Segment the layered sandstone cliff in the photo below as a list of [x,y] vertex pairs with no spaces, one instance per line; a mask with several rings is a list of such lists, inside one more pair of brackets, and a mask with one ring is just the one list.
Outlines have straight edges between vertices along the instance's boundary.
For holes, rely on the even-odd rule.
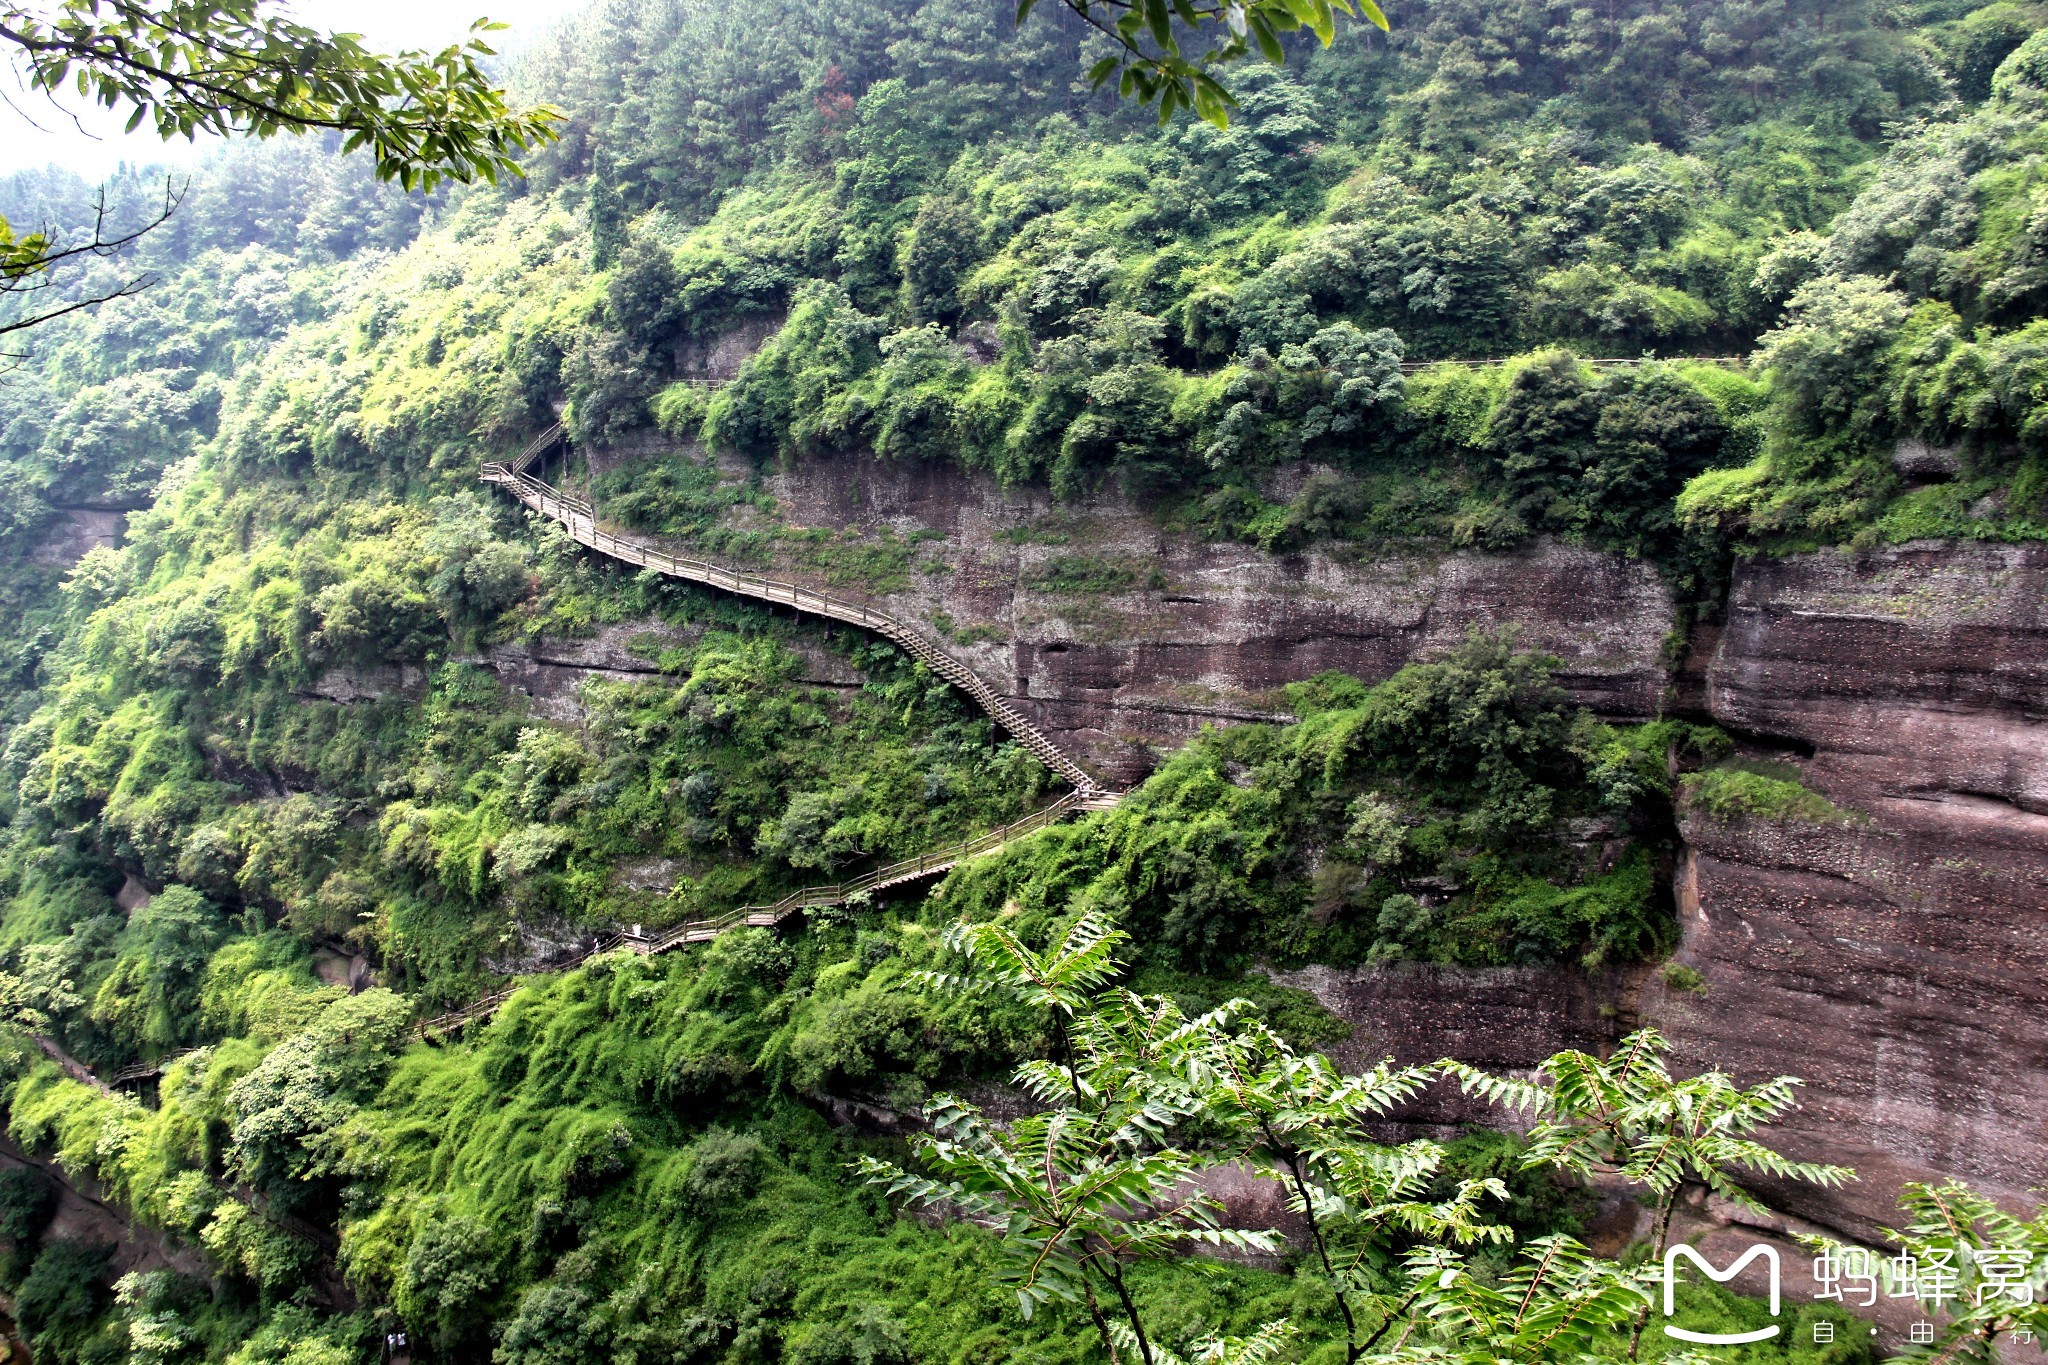
[[[849,458],[800,464],[768,478],[784,526],[826,531],[845,542],[886,539],[918,546],[917,564],[870,594],[879,607],[923,625],[1104,775],[1130,781],[1198,727],[1274,714],[1282,686],[1333,667],[1373,680],[1458,642],[1474,627],[1519,626],[1526,644],[1559,655],[1572,692],[1607,716],[1648,716],[1678,705],[1713,718],[1753,751],[1783,761],[1857,818],[1829,825],[1688,816],[1678,885],[1683,938],[1677,959],[1704,977],[1703,991],[1673,990],[1653,971],[1588,982],[1567,973],[1320,972],[1299,979],[1357,1027],[1356,1058],[1464,1055],[1504,1068],[1527,1067],[1562,1045],[1597,1047],[1638,1021],[1664,1028],[1685,1065],[1720,1064],[1748,1082],[1789,1071],[1809,1082],[1788,1142],[1798,1155],[1856,1165],[1865,1178],[1844,1193],[1781,1192],[1788,1209],[1826,1225],[1868,1236],[1890,1215],[1899,1182],[1961,1175],[2022,1205],[2048,1172],[2048,545],[1922,544],[1865,554],[1817,553],[1738,567],[1727,619],[1693,680],[1667,673],[1671,601],[1647,565],[1557,544],[1514,555],[1460,553],[1367,559],[1314,551],[1280,557],[1171,530],[1114,497],[1072,508],[950,468]],[[1414,1116],[1441,1125],[1475,1117],[1447,1095]],[[825,585],[793,558],[781,570]]]
[[[1657,713],[1669,684],[1663,657],[1675,617],[1668,593],[1650,565],[1554,542],[1515,554],[1443,553],[1364,558],[1315,550],[1283,556],[1169,529],[1126,500],[1106,494],[1076,508],[1055,504],[1042,488],[1010,488],[950,466],[849,458],[801,462],[767,477],[784,526],[832,533],[855,543],[884,539],[916,545],[915,564],[893,582],[864,594],[878,607],[925,628],[1070,751],[1114,781],[1135,781],[1201,726],[1272,717],[1282,708],[1279,688],[1331,668],[1374,679],[1461,642],[1473,628],[1518,627],[1525,644],[1563,659],[1562,679],[1582,701],[1606,715],[1641,717]],[[787,556],[776,571],[850,597],[876,585],[828,580]]]
[[1743,569],[1707,685],[1712,716],[1728,730],[1799,753],[1805,782],[1863,818],[1828,826],[1686,818],[1687,859],[1679,880],[1683,961],[1706,979],[1700,994],[1646,986],[1640,1006],[1694,1062],[1715,1061],[1747,1078],[1790,1071],[1807,1079],[1806,1106],[1792,1124],[1800,1154],[1855,1164],[1864,1180],[1822,1201],[1787,1191],[1792,1206],[1864,1231],[1885,1219],[1898,1182],[1955,1172],[2024,1204],[2026,1190],[2048,1183],[2048,546],[1916,545],[1860,556],[1825,552]]

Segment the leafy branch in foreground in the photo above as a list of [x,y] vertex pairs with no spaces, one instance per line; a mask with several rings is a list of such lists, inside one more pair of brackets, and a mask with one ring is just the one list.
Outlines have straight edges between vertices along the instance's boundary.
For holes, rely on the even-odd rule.
[[1359,1075],[1344,1076],[1326,1056],[1300,1053],[1262,1021],[1229,1019],[1245,1002],[1234,1002],[1205,1020],[1188,1068],[1210,1117],[1238,1136],[1240,1156],[1282,1184],[1290,1208],[1304,1220],[1315,1263],[1333,1292],[1344,1329],[1347,1361],[1356,1361],[1379,1341],[1407,1305],[1385,1307],[1371,1333],[1365,1331],[1375,1278],[1390,1269],[1394,1236],[1460,1244],[1510,1241],[1510,1228],[1481,1221],[1477,1205],[1482,1197],[1505,1199],[1508,1192],[1498,1179],[1462,1180],[1451,1200],[1433,1203],[1421,1198],[1442,1164],[1443,1148],[1427,1140],[1389,1147],[1366,1140],[1358,1125],[1419,1093],[1433,1078],[1432,1068],[1379,1065]]
[[[1623,1329],[1637,1355],[1678,1194],[1692,1182],[1753,1210],[1761,1207],[1736,1172],[1839,1185],[1852,1171],[1788,1159],[1753,1135],[1795,1107],[1796,1078],[1782,1076],[1745,1090],[1719,1071],[1675,1079],[1666,1065],[1667,1043],[1650,1028],[1625,1037],[1611,1059],[1568,1050],[1548,1058],[1533,1081],[1503,1078],[1449,1059],[1426,1068],[1385,1063],[1347,1076],[1326,1056],[1300,1053],[1240,999],[1191,1018],[1170,1000],[1111,987],[1124,934],[1090,911],[1041,951],[998,923],[959,924],[946,940],[973,968],[961,975],[926,973],[929,987],[1008,995],[1048,1012],[1058,1031],[1059,1059],[1026,1062],[1014,1076],[1038,1110],[1004,1127],[949,1095],[927,1106],[928,1133],[912,1142],[921,1174],[868,1157],[860,1172],[913,1204],[954,1210],[998,1232],[1024,1314],[1053,1299],[1085,1303],[1110,1360],[1132,1353],[1148,1365],[1174,1365],[1148,1334],[1125,1269],[1210,1246],[1277,1251],[1278,1234],[1226,1229],[1199,1179],[1206,1170],[1241,1161],[1280,1183],[1303,1228],[1304,1269],[1330,1288],[1350,1365],[1562,1361],[1610,1353]],[[1375,1143],[1365,1130],[1445,1074],[1466,1092],[1535,1116],[1523,1162],[1584,1180],[1621,1178],[1655,1194],[1655,1249],[1646,1269],[1627,1269],[1560,1233],[1529,1240],[1504,1271],[1468,1262],[1468,1248],[1512,1241],[1511,1229],[1484,1220],[1481,1201],[1508,1197],[1500,1179],[1461,1179],[1447,1198],[1430,1198],[1446,1154],[1435,1142]],[[1203,1360],[1253,1360],[1277,1346],[1280,1323],[1236,1344],[1210,1339]],[[1965,1217],[1992,1229],[1994,1209],[1979,1200]],[[1914,1226],[1928,1237],[1943,1224],[1927,1211]],[[2009,1238],[2020,1225],[2008,1218],[1994,1229]]]
[[1386,1349],[1368,1359],[1411,1365],[1472,1365],[1581,1359],[1598,1354],[1614,1333],[1641,1315],[1651,1301],[1642,1281],[1646,1271],[1631,1271],[1598,1257],[1569,1236],[1558,1234],[1532,1240],[1496,1285],[1470,1272],[1459,1252],[1441,1246],[1423,1245],[1410,1253],[1407,1265],[1412,1313],[1404,1317],[1402,1332]]
[[1202,1022],[1189,1020],[1170,1002],[1112,990],[1078,1021],[1064,1066],[1037,1060],[1018,1069],[1017,1080],[1044,1109],[1003,1127],[989,1121],[976,1108],[950,1096],[936,1096],[924,1113],[931,1130],[912,1145],[920,1164],[936,1176],[918,1175],[870,1157],[858,1165],[863,1176],[916,1205],[950,1207],[1001,1233],[1011,1282],[1025,1317],[1051,1300],[1083,1301],[1112,1362],[1122,1359],[1108,1311],[1118,1313],[1125,1336],[1144,1365],[1166,1365],[1150,1339],[1126,1273],[1131,1263],[1173,1256],[1197,1244],[1272,1254],[1280,1248],[1276,1233],[1221,1227],[1222,1203],[1199,1189],[1192,1178],[1207,1161],[1169,1143],[1171,1131],[1200,1108],[1192,1093],[1173,1082],[1173,1060]]
[[174,0],[146,5],[133,0],[64,0],[48,16],[13,4],[0,9],[0,36],[25,60],[30,88],[52,94],[69,85],[104,107],[130,106],[129,130],[148,120],[162,137],[244,133],[266,138],[282,131],[334,130],[345,134],[344,152],[367,146],[376,160],[378,175],[409,188],[519,174],[516,155],[551,139],[558,113],[545,107],[515,112],[478,61],[493,54],[482,35],[503,27],[479,19],[465,42],[432,54],[412,50],[388,57],[365,47],[357,34],[324,32],[293,22],[261,0]]
[[1825,1238],[1804,1238],[1820,1257],[1833,1261],[1839,1276],[1874,1275],[1883,1281],[1889,1296],[1915,1298],[1929,1319],[1945,1319],[1933,1341],[1911,1346],[1903,1359],[1932,1365],[1998,1365],[1997,1337],[2029,1331],[2036,1342],[2048,1337],[2048,1205],[2037,1206],[2033,1220],[2020,1219],[1959,1181],[1937,1185],[1908,1182],[1898,1204],[1907,1217],[1904,1228],[1884,1230],[1895,1252],[1845,1246]]
[[[482,35],[505,26],[478,20],[466,41],[433,53],[409,50],[390,57],[370,50],[352,33],[326,33],[292,21],[262,0],[63,0],[52,8],[0,4],[0,44],[10,45],[29,89],[53,96],[69,87],[104,108],[130,108],[129,132],[148,121],[162,138],[247,134],[266,139],[280,132],[337,132],[345,153],[367,147],[379,177],[411,189],[520,175],[519,154],[552,140],[559,113],[547,106],[515,111],[479,63],[494,53]],[[65,244],[43,230],[20,235],[0,217],[0,295],[46,288],[52,268],[82,256],[108,256],[169,219],[178,202],[167,186],[162,213],[131,231],[109,233],[103,202],[89,240]],[[141,279],[40,312],[31,310],[0,326],[0,333],[17,331],[139,291],[149,280]]]
[[[1468,1093],[1540,1118],[1530,1132],[1526,1166],[1548,1165],[1586,1179],[1616,1176],[1649,1189],[1656,1198],[1653,1260],[1662,1262],[1673,1210],[1685,1182],[1692,1181],[1744,1208],[1762,1212],[1762,1204],[1735,1179],[1736,1171],[1836,1187],[1855,1177],[1850,1168],[1791,1160],[1750,1135],[1796,1107],[1797,1077],[1781,1076],[1744,1090],[1723,1072],[1710,1071],[1683,1080],[1673,1079],[1664,1061],[1670,1046],[1654,1029],[1645,1028],[1622,1038],[1612,1059],[1569,1050],[1546,1060],[1537,1082],[1498,1077],[1448,1058],[1438,1065]],[[1628,1354],[1635,1359],[1649,1308],[1646,1301],[1637,1317]]]
[[996,923],[959,921],[947,932],[946,947],[966,958],[973,970],[963,975],[926,972],[919,975],[920,982],[929,988],[965,994],[1002,993],[1029,1007],[1047,1010],[1063,1059],[1073,1060],[1070,1022],[1094,1004],[1094,993],[1107,985],[1120,970],[1113,953],[1129,936],[1092,911],[1078,918],[1055,945],[1042,951],[1031,949],[1010,930]]
[[[1390,25],[1375,0],[1062,0],[1069,10],[1116,43],[1120,51],[1095,63],[1088,76],[1096,88],[1117,76],[1120,96],[1158,104],[1161,125],[1186,108],[1218,127],[1228,127],[1229,112],[1238,102],[1211,70],[1249,55],[1254,48],[1273,65],[1285,65],[1285,50],[1280,36],[1306,27],[1327,47],[1334,41],[1338,14],[1363,19],[1388,32]],[[1021,24],[1036,6],[1037,0],[1019,0],[1016,19]]]
[[[1267,1322],[1249,1337],[1212,1336],[1198,1341],[1189,1355],[1181,1356],[1154,1343],[1152,1349],[1155,1365],[1263,1365],[1296,1335],[1296,1329],[1288,1321]],[[1120,1322],[1111,1324],[1111,1335],[1123,1350],[1138,1352],[1137,1339],[1126,1325]]]
[[[182,198],[166,181],[163,208],[152,219],[127,231],[110,231],[104,190],[98,198],[90,237],[59,247],[44,230],[18,237],[6,219],[0,217],[0,296],[35,294],[55,286],[49,272],[53,266],[81,257],[109,257],[169,220]],[[26,329],[61,316],[135,294],[153,281],[145,274],[126,281],[109,290],[38,311],[31,307],[25,314],[0,322],[0,335]]]

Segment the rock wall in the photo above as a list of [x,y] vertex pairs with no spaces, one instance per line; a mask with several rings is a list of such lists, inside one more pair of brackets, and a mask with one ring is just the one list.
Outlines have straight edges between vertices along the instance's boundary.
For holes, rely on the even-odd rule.
[[1683,939],[1678,958],[1705,977],[1701,994],[1646,985],[1638,1008],[1673,1038],[1683,1059],[1721,1064],[1746,1081],[1790,1071],[1808,1082],[1789,1145],[1801,1155],[1856,1165],[1864,1180],[1837,1195],[1785,1190],[1780,1201],[1796,1212],[1866,1234],[1886,1220],[1899,1182],[1959,1174],[2025,1208],[2048,1174],[2048,546],[1914,545],[1868,555],[1812,554],[1741,570],[1708,678],[1708,704],[1718,723],[1792,757],[1810,785],[1863,817],[1837,826],[1686,818],[1687,857],[1678,880]]
[[[1352,1036],[1327,1048],[1330,1055],[1346,1072],[1359,1072],[1387,1059],[1402,1065],[1426,1065],[1449,1056],[1500,1073],[1529,1073],[1547,1057],[1569,1048],[1602,1053],[1635,1022],[1622,1008],[1633,998],[1645,968],[1595,974],[1563,966],[1460,969],[1409,965],[1385,969],[1312,967],[1268,974],[1276,983],[1308,991],[1325,1009],[1352,1024]],[[1440,1079],[1375,1125],[1375,1135],[1392,1142],[1420,1137],[1451,1138],[1473,1125],[1522,1129],[1527,1118],[1462,1093],[1455,1084]]]
[[[1317,551],[1281,556],[1172,531],[1127,501],[1106,494],[1077,509],[1058,506],[1042,489],[1011,489],[948,465],[843,458],[802,462],[767,477],[788,526],[829,529],[853,540],[914,539],[919,562],[901,586],[867,594],[878,606],[927,629],[1071,751],[1115,781],[1135,781],[1205,723],[1228,723],[1276,715],[1282,686],[1331,668],[1378,680],[1419,656],[1449,649],[1475,628],[1519,627],[1526,642],[1564,659],[1563,681],[1587,704],[1610,716],[1647,716],[1657,712],[1669,682],[1662,655],[1673,624],[1673,605],[1653,569],[1637,561],[1553,543],[1519,554],[1446,553],[1365,560]],[[778,572],[848,596],[861,596],[861,584],[834,583],[785,561]]]
[[[1900,1184],[1960,1176],[2025,1211],[2048,1176],[2048,546],[1914,545],[1859,557],[1827,552],[1743,567],[1705,672],[1703,702],[1715,720],[1758,750],[1799,767],[1805,782],[1855,814],[1842,824],[1715,820],[1689,812],[1677,884],[1682,940],[1676,959],[1704,977],[1703,991],[1674,990],[1652,971],[1593,983],[1568,970],[1456,973],[1306,971],[1287,976],[1357,1028],[1346,1062],[1461,1055],[1504,1070],[1529,1066],[1560,1046],[1598,1047],[1634,1022],[1654,1023],[1672,1039],[1680,1069],[1721,1066],[1746,1084],[1784,1073],[1804,1079],[1803,1106],[1780,1131],[1793,1155],[1854,1166],[1862,1179],[1841,1191],[1774,1188],[1777,1205],[1816,1224],[1868,1239],[1891,1220]],[[1449,1092],[1432,1093],[1402,1116],[1424,1128],[1482,1118]]]
[[[662,672],[654,660],[661,650],[687,647],[702,637],[701,629],[675,626],[650,617],[603,626],[589,636],[504,643],[457,660],[490,670],[511,690],[528,698],[534,715],[563,723],[578,724],[586,715],[579,695],[583,683],[591,679],[672,684],[675,676]],[[305,699],[341,703],[368,701],[394,695],[417,696],[425,689],[426,673],[418,666],[330,669],[298,694]],[[799,681],[820,686],[854,689],[865,681],[857,669],[816,639],[798,635],[784,641],[801,663]]]
[[[1269,974],[1276,983],[1308,991],[1329,1011],[1353,1023],[1353,1035],[1328,1050],[1347,1071],[1361,1070],[1389,1057],[1399,1064],[1425,1064],[1448,1056],[1500,1071],[1525,1071],[1561,1049],[1601,1050],[1625,1031],[1627,1022],[1615,1010],[1616,1001],[1629,997],[1641,970],[1596,976],[1564,966],[1462,969],[1409,965],[1383,969],[1316,966]],[[1447,1091],[1426,1096],[1408,1112],[1420,1123],[1451,1126],[1472,1120],[1473,1110]]]
[[130,509],[95,507],[67,507],[56,509],[43,537],[29,553],[29,562],[47,567],[70,568],[94,548],[118,546],[124,533]]
[[[1570,973],[1302,973],[1299,981],[1360,1030],[1348,1061],[1464,1055],[1504,1068],[1527,1067],[1561,1046],[1598,1047],[1640,1019],[1668,1032],[1682,1065],[1722,1065],[1747,1082],[1790,1071],[1808,1082],[1787,1143],[1798,1155],[1856,1165],[1865,1179],[1843,1193],[1780,1192],[1792,1214],[1863,1236],[1890,1217],[1899,1182],[1958,1174],[2024,1208],[2048,1169],[2048,546],[1920,544],[1858,555],[1831,552],[1738,566],[1725,627],[1698,633],[1685,669],[1666,672],[1672,605],[1653,572],[1641,564],[1553,543],[1520,555],[1445,554],[1364,561],[1319,551],[1278,557],[1177,532],[1110,496],[1075,509],[947,467],[845,458],[799,464],[766,477],[788,526],[832,529],[842,540],[910,540],[922,562],[871,600],[935,633],[1038,722],[1109,776],[1131,781],[1198,727],[1274,714],[1283,685],[1334,667],[1372,680],[1456,643],[1473,627],[1519,626],[1527,643],[1561,656],[1571,690],[1609,717],[1703,712],[1757,751],[1799,766],[1806,782],[1861,818],[1827,827],[1687,818],[1679,883],[1683,962],[1705,977],[1703,992],[1673,990],[1655,972],[1588,982]],[[1424,1127],[1478,1118],[1454,1097],[1435,1097],[1408,1116]]]
[[0,1168],[32,1168],[43,1174],[56,1195],[50,1223],[43,1234],[44,1241],[67,1240],[113,1247],[108,1279],[133,1271],[173,1270],[199,1279],[209,1278],[205,1260],[196,1248],[179,1245],[172,1236],[132,1220],[125,1208],[89,1177],[70,1175],[57,1164],[26,1151],[10,1136],[0,1133]]

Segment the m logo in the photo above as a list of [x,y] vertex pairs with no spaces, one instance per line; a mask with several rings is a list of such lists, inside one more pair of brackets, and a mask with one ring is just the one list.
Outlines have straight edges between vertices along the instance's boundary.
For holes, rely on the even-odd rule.
[[[1663,1269],[1663,1308],[1667,1318],[1675,1312],[1676,1265],[1681,1256],[1691,1260],[1711,1280],[1722,1284],[1731,1280],[1755,1259],[1763,1257],[1769,1266],[1769,1305],[1771,1316],[1776,1317],[1780,1310],[1780,1264],[1777,1250],[1767,1245],[1754,1245],[1725,1270],[1717,1270],[1691,1246],[1681,1243],[1670,1248],[1665,1255]],[[1666,1335],[1679,1340],[1706,1345],[1735,1345],[1765,1340],[1780,1334],[1780,1325],[1775,1325],[1742,1333],[1703,1333],[1669,1325],[1662,1328]]]

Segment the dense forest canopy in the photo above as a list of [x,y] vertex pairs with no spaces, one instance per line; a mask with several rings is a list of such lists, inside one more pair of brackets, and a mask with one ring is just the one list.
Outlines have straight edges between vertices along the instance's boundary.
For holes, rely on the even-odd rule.
[[[997,826],[1049,800],[1057,779],[931,672],[891,646],[608,563],[478,487],[475,473],[562,417],[576,451],[624,452],[588,484],[608,517],[736,563],[794,558],[825,582],[881,589],[922,571],[914,537],[845,541],[782,522],[763,476],[804,459],[946,462],[1076,504],[1114,495],[1179,530],[1279,552],[1515,552],[1550,536],[1653,562],[1692,621],[1715,616],[1733,559],[1822,545],[2048,537],[2048,392],[2043,392],[2048,45],[2034,4],[1417,0],[1331,44],[1288,34],[1286,64],[1235,66],[1229,127],[1155,114],[1087,80],[1106,43],[1068,9],[945,0],[606,0],[529,48],[513,86],[564,115],[517,181],[405,194],[332,139],[233,147],[203,167],[168,223],[65,283],[80,298],[146,272],[149,290],[45,325],[0,390],[0,725],[0,993],[9,1131],[198,1257],[108,1285],[93,1247],[42,1235],[47,1189],[0,1179],[1,1275],[39,1359],[321,1364],[373,1358],[388,1330],[437,1362],[1101,1359],[1078,1300],[1020,1321],[983,1228],[902,1220],[848,1165],[904,1152],[828,1122],[842,1101],[896,1113],[1079,1046],[1035,1003],[933,989],[966,969],[945,927],[966,916],[1041,947],[1098,920],[1133,937],[1114,979],[1193,1015],[1238,996],[1282,1052],[1331,1044],[1344,1026],[1258,965],[1602,965],[1653,960],[1670,946],[1674,811],[1819,823],[1857,819],[1700,725],[1606,725],[1562,691],[1553,662],[1493,635],[1379,681],[1325,675],[1289,689],[1292,718],[1201,735],[1122,801],[904,895],[659,958],[611,957],[534,982],[460,1046],[415,1042],[412,1023],[604,929],[716,913]],[[1294,1320],[1259,1349],[1344,1361],[1349,1294],[1391,1294],[1411,1243],[1356,1229],[1363,1268],[1341,1283],[1310,1267],[1133,1261],[1129,1288],[1166,1348]],[[1584,1200],[1484,1133],[1417,1156],[1409,1202],[1500,1195],[1519,1239],[1583,1231]],[[633,659],[552,717],[498,679],[493,653],[599,636]],[[0,214],[63,239],[93,227],[95,189],[56,169],[0,183]],[[78,1070],[167,1062],[146,1103],[95,1089]],[[107,187],[116,223],[150,214],[164,180],[138,168]],[[687,358],[741,331],[768,338],[724,384]],[[1486,1284],[1520,1272],[1502,1247],[1468,1249]],[[122,537],[81,554],[75,536],[120,511]],[[1940,477],[1894,457],[1904,440],[1941,453]],[[1582,1266],[1596,1299],[1621,1273]]]

